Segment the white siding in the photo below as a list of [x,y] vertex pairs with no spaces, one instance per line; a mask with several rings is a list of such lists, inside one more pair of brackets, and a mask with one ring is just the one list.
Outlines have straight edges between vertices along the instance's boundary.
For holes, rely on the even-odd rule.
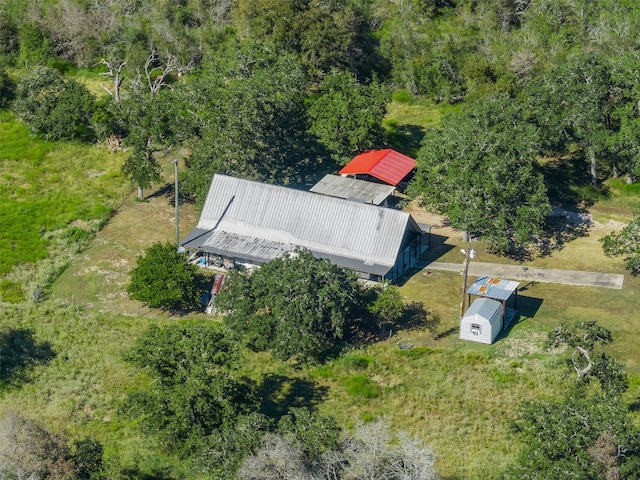
[[499,334],[503,327],[502,316],[502,303],[486,298],[477,298],[464,315],[460,323],[460,338],[466,340],[478,342],[487,344],[491,344]]

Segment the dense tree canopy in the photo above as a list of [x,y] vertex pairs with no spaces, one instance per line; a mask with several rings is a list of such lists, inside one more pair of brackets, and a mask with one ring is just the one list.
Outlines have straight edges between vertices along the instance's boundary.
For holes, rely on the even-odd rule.
[[[584,321],[572,325],[560,324],[549,334],[550,346],[555,347],[563,345],[570,347],[564,354],[570,367],[578,375],[569,380],[567,396],[560,400],[546,400],[526,402],[520,407],[520,416],[513,426],[515,431],[524,437],[526,446],[517,463],[507,472],[506,479],[579,479],[594,480],[615,478],[636,479],[640,470],[640,430],[634,424],[622,399],[622,395],[628,387],[622,366],[601,349],[612,340],[611,332],[594,321]],[[590,379],[597,379],[599,388],[588,387]]]
[[182,110],[188,113],[187,122],[191,123],[190,142],[193,146],[193,154],[188,162],[189,170],[186,175],[184,185],[186,191],[202,200],[204,199],[213,173],[223,173],[261,180],[286,182],[290,176],[298,174],[308,151],[307,142],[307,125],[304,107],[304,78],[299,65],[292,56],[278,55],[258,45],[239,46],[233,40],[220,57],[215,59],[182,93]]
[[320,78],[333,68],[348,70],[359,76],[369,77],[372,71],[384,72],[384,62],[377,58],[369,15],[364,3],[351,0],[333,0],[329,2],[314,0],[266,0],[259,2],[248,0],[239,0],[232,12],[241,31],[255,38],[261,38],[272,44],[276,51],[294,54],[302,64],[307,75],[312,78]]
[[135,394],[131,397],[129,406],[132,412],[137,412],[143,416],[144,422],[150,430],[159,433],[172,448],[186,452],[227,423],[232,423],[243,408],[248,408],[250,403],[239,397],[240,385],[231,378],[230,372],[238,358],[233,346],[218,329],[211,326],[174,326],[164,328],[150,327],[137,341],[135,346],[128,356],[129,360],[137,366],[146,368],[154,382],[152,388]]
[[283,359],[296,358],[302,360],[318,359],[328,352],[344,335],[358,302],[361,289],[353,275],[327,261],[314,258],[310,252],[303,250],[275,259],[250,273],[232,272],[216,302],[222,311],[226,311],[225,321],[233,331],[244,337],[249,346],[256,350],[269,350],[276,356]]
[[311,120],[310,132],[317,136],[319,140],[336,158],[340,163],[345,164],[357,154],[381,146],[383,142],[382,120],[386,113],[389,96],[388,88],[376,81],[367,85],[359,84],[354,76],[348,72],[332,72],[323,79],[319,86],[319,93],[312,98],[309,113]]
[[534,162],[537,149],[537,132],[533,126],[524,121],[521,107],[509,97],[501,95],[482,99],[463,112],[444,116],[440,128],[427,131],[418,155],[418,171],[409,189],[423,204],[447,216],[452,226],[484,239],[500,251],[507,252],[515,245],[528,245],[532,240],[532,236],[540,233],[550,208],[542,176],[536,170]]
[[151,307],[172,310],[188,310],[199,306],[199,295],[197,275],[197,266],[186,263],[186,256],[178,252],[174,244],[156,243],[145,250],[145,254],[137,258],[137,265],[130,273],[130,283],[127,290],[131,298],[146,303]]
[[43,134],[47,139],[86,139],[91,137],[91,119],[94,108],[94,98],[83,85],[72,79],[65,79],[54,69],[41,67],[36,69],[30,74],[22,79],[17,88],[14,107],[17,114],[29,127],[34,132]]

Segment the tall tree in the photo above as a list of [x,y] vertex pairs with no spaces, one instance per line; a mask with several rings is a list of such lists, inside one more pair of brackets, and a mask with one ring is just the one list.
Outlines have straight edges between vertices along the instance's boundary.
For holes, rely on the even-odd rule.
[[597,54],[587,53],[578,55],[548,71],[543,77],[529,84],[526,90],[528,108],[533,112],[532,118],[542,130],[543,146],[550,150],[561,151],[566,150],[571,142],[575,142],[582,147],[589,164],[592,185],[598,185],[598,158],[607,154],[607,140],[616,130],[613,114],[619,97],[616,93],[617,88],[611,77],[611,68],[607,61]]
[[524,121],[522,107],[505,95],[492,95],[471,105],[464,111],[444,116],[439,129],[432,128],[427,131],[417,158],[418,169],[409,191],[418,198],[421,204],[447,216],[454,227],[483,238],[500,252],[507,253],[511,248],[529,245],[534,235],[540,234],[550,207],[542,177],[536,170],[534,162],[537,149],[537,132],[533,126]]
[[316,259],[309,251],[299,250],[293,254],[274,259],[251,273],[233,273],[226,282],[216,301],[221,310],[226,312],[225,321],[233,331],[242,336],[251,348],[259,351],[270,350],[273,355],[284,360],[295,358],[308,361],[321,358],[344,334],[353,314],[361,288],[352,274],[326,260]]
[[187,163],[188,168],[183,183],[185,191],[201,200],[205,199],[211,177],[215,173],[224,173],[260,180],[285,182],[300,171],[300,165],[308,156],[307,124],[304,107],[304,95],[305,81],[299,65],[292,56],[275,54],[267,49],[251,43],[239,45],[232,39],[225,50],[179,94],[183,96],[180,101],[183,123],[191,126],[190,142],[194,151]]
[[624,256],[627,267],[634,276],[640,273],[640,204],[634,210],[634,216],[631,222],[620,231],[609,234],[602,239],[602,244],[605,255],[609,257]]
[[142,420],[142,425],[148,430],[160,436],[171,449],[186,456],[194,457],[210,444],[214,445],[225,429],[234,427],[240,415],[247,414],[257,407],[246,386],[236,378],[234,371],[239,360],[237,348],[216,325],[196,325],[173,325],[163,328],[152,326],[143,333],[126,357],[131,363],[146,370],[152,380],[150,388],[132,393],[127,403],[127,411],[133,416]]
[[302,65],[308,77],[316,81],[320,79],[333,68],[348,69],[361,79],[371,78],[373,72],[383,73],[386,68],[384,60],[377,52],[377,43],[372,28],[373,22],[364,2],[348,0],[333,0],[328,2],[320,0],[264,0],[260,2],[254,2],[250,0],[238,0],[232,13],[242,33],[247,33],[251,38],[272,44],[276,51],[293,54]]
[[[504,478],[540,480],[551,478],[562,480],[577,479],[592,480],[625,478],[636,479],[640,470],[640,430],[634,424],[621,397],[628,386],[622,366],[601,349],[612,340],[611,332],[596,322],[588,321],[571,325],[560,324],[549,334],[550,346],[557,347],[565,344],[569,348],[564,355],[571,370],[577,374],[567,386],[568,395],[560,400],[547,400],[527,402],[521,406],[519,419],[513,425],[514,431],[522,437],[526,446],[517,462],[508,471]],[[599,388],[589,385],[589,379],[597,379]]]
[[319,140],[334,156],[341,164],[346,164],[353,156],[375,147],[381,146],[384,142],[384,133],[382,129],[382,120],[386,113],[390,97],[388,88],[375,80],[367,85],[359,83],[352,73],[335,71],[326,76],[319,85],[319,92],[310,102],[309,115],[311,119],[310,132],[317,136]]

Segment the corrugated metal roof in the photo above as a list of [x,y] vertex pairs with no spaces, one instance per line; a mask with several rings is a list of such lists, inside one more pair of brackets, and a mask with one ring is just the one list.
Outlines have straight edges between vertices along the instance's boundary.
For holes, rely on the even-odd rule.
[[315,193],[344,199],[353,200],[376,205],[380,205],[387,197],[393,193],[395,187],[391,185],[386,185],[335,175],[327,174],[309,190]]
[[368,174],[392,185],[398,185],[416,166],[415,160],[392,149],[385,149],[383,150],[374,150],[363,153],[357,156],[344,167],[340,170],[339,174]]
[[477,298],[464,314],[463,319],[467,319],[476,316],[487,320],[493,324],[494,322],[501,321],[502,317],[502,304],[495,300],[488,298]]
[[215,174],[197,227],[181,242],[183,246],[259,262],[266,262],[297,246],[309,249],[316,257],[327,258],[335,263],[358,271],[384,275],[394,266],[406,230],[419,234],[420,229],[408,213],[381,207],[324,196],[308,192]]
[[519,285],[519,282],[512,281],[495,278],[493,277],[484,276],[478,278],[467,290],[468,294],[495,299],[501,301],[507,300]]

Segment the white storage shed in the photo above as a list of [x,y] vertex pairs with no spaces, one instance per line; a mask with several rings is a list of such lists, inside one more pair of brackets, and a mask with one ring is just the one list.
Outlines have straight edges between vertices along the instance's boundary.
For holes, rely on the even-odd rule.
[[488,298],[477,298],[465,313],[460,322],[460,338],[466,340],[478,342],[487,344],[491,344],[503,329],[502,303]]

